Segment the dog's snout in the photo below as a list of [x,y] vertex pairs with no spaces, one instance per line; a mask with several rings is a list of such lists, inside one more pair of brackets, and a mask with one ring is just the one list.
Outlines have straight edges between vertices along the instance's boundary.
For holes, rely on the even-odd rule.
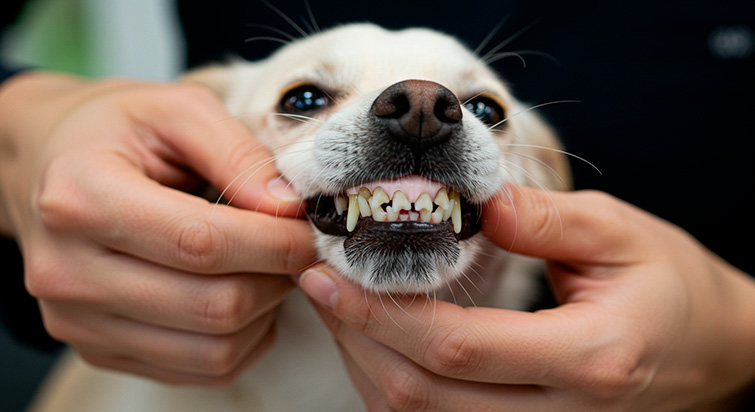
[[372,110],[377,122],[383,126],[390,137],[409,146],[417,155],[431,147],[447,141],[453,133],[454,126],[460,123],[462,118],[462,112],[458,99],[449,89],[437,83],[423,80],[406,80],[392,85],[383,91],[373,103]]

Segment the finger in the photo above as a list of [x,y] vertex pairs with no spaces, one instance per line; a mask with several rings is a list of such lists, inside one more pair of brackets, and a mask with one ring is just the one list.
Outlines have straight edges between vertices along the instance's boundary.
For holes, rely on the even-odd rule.
[[190,333],[151,325],[121,317],[93,311],[89,308],[84,306],[73,308],[52,302],[44,302],[42,308],[47,324],[52,326],[50,331],[56,338],[69,343],[81,353],[88,353],[109,357],[125,357],[169,371],[210,376],[224,376],[237,369],[249,352],[253,351],[272,327],[276,317],[275,311],[269,312],[238,332],[226,335],[210,335]]
[[383,409],[385,404],[389,407],[385,410],[430,410],[437,411],[486,410],[494,406],[498,410],[520,410],[524,407],[546,406],[547,400],[544,389],[527,385],[502,385],[473,382],[442,377],[423,368],[399,353],[357,332],[342,323],[338,330],[337,339],[342,350],[344,359],[352,375],[359,378],[354,382],[370,410]]
[[[596,364],[595,351],[599,348],[611,347],[610,343],[617,338],[608,331],[599,329],[588,303],[575,303],[560,307],[558,311],[544,311],[533,313],[484,308],[463,308],[447,302],[437,301],[427,304],[420,299],[393,296],[391,300],[365,291],[349,281],[319,266],[306,272],[300,278],[300,286],[309,296],[326,306],[332,306],[333,316],[355,330],[395,350],[431,372],[443,376],[478,382],[556,386],[575,385],[574,378],[591,367],[601,370]],[[324,317],[327,325],[332,329],[337,323]],[[619,352],[624,345],[616,345]]]
[[156,94],[151,89],[144,89],[145,96],[134,92],[131,109],[147,130],[154,131],[156,139],[166,141],[164,147],[168,153],[173,152],[176,160],[184,158],[183,163],[208,180],[218,190],[229,194],[226,198],[234,197],[233,203],[243,208],[281,214],[288,209],[284,203],[295,203],[290,213],[294,213],[300,201],[292,191],[281,199],[268,194],[267,184],[280,176],[274,166],[274,156],[235,118],[229,114],[217,96],[204,88],[192,85],[180,85],[167,87],[165,93]]
[[84,352],[79,355],[90,364],[103,368],[116,370],[127,373],[142,376],[175,385],[187,385],[211,387],[220,387],[225,386],[233,382],[252,365],[256,363],[264,354],[271,349],[275,342],[275,332],[272,328],[257,345],[253,350],[249,352],[236,368],[224,374],[219,375],[187,373],[164,368],[140,361],[131,357],[93,352]]
[[[294,273],[313,261],[316,254],[309,225],[298,219],[278,218],[265,214],[251,212],[231,207],[213,205],[204,200],[160,185],[142,174],[119,155],[75,162],[73,159],[55,165],[38,201],[44,222],[53,229],[84,233],[92,239],[113,249],[177,269],[205,273],[259,272],[270,273]],[[70,172],[73,179],[61,179],[60,176]],[[107,172],[92,174],[92,170],[107,170]],[[69,180],[77,181],[77,185],[73,188]]]
[[518,253],[564,262],[587,262],[595,264],[618,264],[636,261],[636,252],[646,247],[645,228],[651,217],[638,212],[632,207],[608,195],[597,192],[547,192],[521,186],[509,185],[484,207],[483,230],[486,236],[500,247]]
[[86,300],[114,314],[145,323],[184,331],[218,335],[236,333],[264,314],[270,312],[282,302],[294,286],[288,278],[275,275],[249,274],[224,275],[212,278],[168,269],[123,255],[111,255],[94,262],[90,270],[95,273],[107,273],[107,276],[92,276],[88,283],[88,290],[97,290],[97,295],[81,296],[67,296],[74,300]]

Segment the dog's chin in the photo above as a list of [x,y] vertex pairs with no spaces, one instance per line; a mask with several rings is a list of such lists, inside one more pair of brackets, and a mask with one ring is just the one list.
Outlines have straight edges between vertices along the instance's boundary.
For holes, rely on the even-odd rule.
[[456,232],[451,221],[436,223],[409,221],[380,222],[368,217],[360,217],[353,229],[348,231],[345,215],[337,213],[332,196],[318,196],[307,200],[307,213],[312,223],[319,232],[318,246],[323,258],[332,263],[349,278],[371,291],[397,293],[430,293],[449,284],[461,275],[471,261],[477,247],[476,234],[481,230],[481,220],[478,207],[468,204],[462,199],[461,231]]

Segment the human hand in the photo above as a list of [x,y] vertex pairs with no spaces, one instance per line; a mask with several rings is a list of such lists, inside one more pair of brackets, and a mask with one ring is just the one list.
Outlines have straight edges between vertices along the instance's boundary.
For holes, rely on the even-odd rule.
[[[18,74],[0,88],[0,191],[0,230],[16,236],[24,254],[26,287],[39,301],[46,327],[53,337],[69,343],[91,364],[179,384],[216,385],[228,383],[270,347],[274,338],[275,309],[294,285],[285,274],[297,272],[313,261],[315,255],[308,223],[296,218],[300,202],[281,185],[268,153],[212,94],[197,86],[148,84],[122,81],[85,82],[76,78],[43,73]],[[228,186],[236,208],[212,203],[181,191],[195,188],[205,179],[220,192]]]
[[502,248],[547,259],[549,279],[561,306],[532,313],[486,308],[462,308],[451,303],[393,296],[395,303],[362,290],[323,265],[303,273],[299,284],[316,302],[318,312],[335,337],[351,377],[370,410],[667,410],[711,406],[717,410],[755,379],[755,322],[755,287],[752,280],[711,253],[679,228],[607,195],[590,192],[545,194],[533,189],[515,187],[485,207],[483,228],[488,238]]

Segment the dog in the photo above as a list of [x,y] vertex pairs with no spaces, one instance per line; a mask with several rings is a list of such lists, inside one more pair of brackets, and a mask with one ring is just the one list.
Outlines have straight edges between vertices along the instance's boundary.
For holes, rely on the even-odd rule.
[[[200,69],[186,75],[183,81],[204,84],[223,98],[231,114],[238,118],[272,151],[277,168],[306,202],[306,212],[314,229],[319,256],[365,289],[379,293],[408,293],[458,299],[457,303],[526,310],[533,297],[533,279],[542,262],[508,253],[492,246],[481,233],[481,206],[498,194],[507,181],[553,190],[569,189],[569,170],[556,137],[543,120],[512,96],[503,81],[477,56],[450,36],[418,27],[393,32],[370,24],[351,24],[321,32],[290,43],[260,62],[239,62]],[[340,365],[338,352],[301,293],[294,293],[283,306],[278,323],[278,344],[263,360],[231,386],[223,389],[171,388],[137,378],[92,369],[72,354],[64,363],[39,404],[41,409],[112,410],[125,402],[133,410],[359,410],[362,404]],[[480,296],[453,293],[466,282],[480,285]]]

